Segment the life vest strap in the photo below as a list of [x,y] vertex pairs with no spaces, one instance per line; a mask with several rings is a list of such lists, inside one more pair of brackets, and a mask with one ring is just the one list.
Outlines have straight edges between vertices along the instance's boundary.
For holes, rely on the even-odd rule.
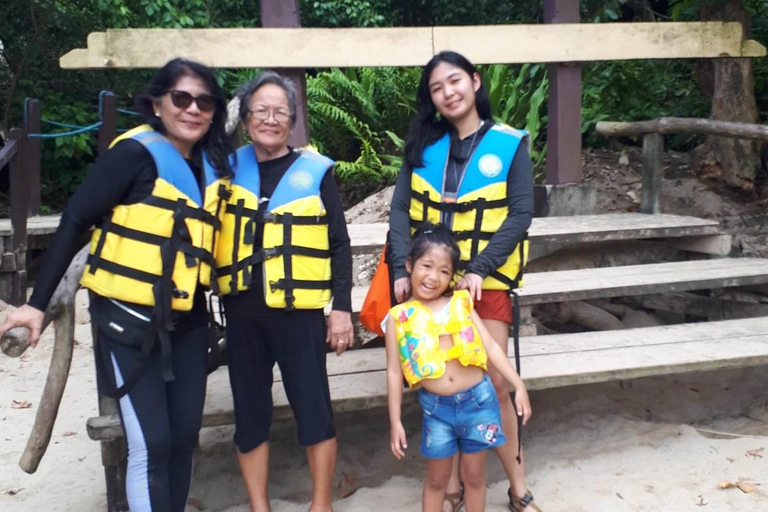
[[90,254],[87,259],[87,262],[93,271],[100,268],[110,273],[122,276],[142,282],[152,284],[154,284],[161,276],[125,266],[102,258],[97,258],[95,254]]
[[444,213],[466,213],[473,210],[478,210],[480,215],[484,209],[502,208],[509,206],[509,197],[488,201],[483,199],[479,199],[465,202],[454,202],[450,203],[432,200],[428,191],[420,192],[412,191],[412,197],[423,203],[424,205],[438,210]]
[[280,279],[276,281],[270,281],[269,285],[272,292],[281,289],[286,289],[290,280],[290,287],[293,289],[297,289],[320,290],[331,289],[332,280],[316,281],[314,280]]
[[323,225],[328,224],[327,216],[322,215],[312,216],[301,216],[293,215],[289,213],[281,214],[265,211],[259,211],[257,217],[257,221],[264,223],[271,223],[287,225]]
[[219,219],[209,212],[200,207],[190,206],[184,199],[172,200],[151,195],[140,202],[150,206],[175,211],[181,210],[184,217],[198,220],[212,226],[217,230],[221,228],[221,223]]

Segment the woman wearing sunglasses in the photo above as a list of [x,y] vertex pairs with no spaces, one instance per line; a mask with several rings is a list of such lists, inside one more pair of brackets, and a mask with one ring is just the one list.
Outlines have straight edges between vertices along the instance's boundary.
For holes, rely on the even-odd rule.
[[38,343],[45,308],[85,233],[94,225],[89,258],[81,283],[91,291],[90,315],[98,330],[96,366],[101,391],[119,399],[120,414],[128,443],[127,498],[131,512],[184,512],[191,479],[193,453],[201,426],[207,371],[208,330],[204,290],[213,284],[211,277],[212,253],[219,228],[221,207],[227,196],[232,172],[228,159],[233,147],[225,131],[226,107],[221,90],[209,68],[197,63],[176,58],[161,68],[147,88],[137,96],[135,106],[145,124],[116,138],[109,151],[99,158],[65,208],[59,228],[51,242],[29,303],[9,315],[0,330],[0,335],[13,326],[27,326],[31,331],[32,347]]
[[[314,487],[310,512],[331,512],[331,485],[335,468],[337,444],[326,369],[327,344],[340,355],[353,341],[351,310],[352,265],[350,244],[339,194],[332,172],[333,161],[309,149],[295,151],[287,143],[296,118],[297,94],[292,82],[273,72],[266,72],[240,89],[240,119],[252,142],[238,150],[232,194],[225,211],[216,260],[218,280],[226,312],[229,373],[234,399],[237,455],[253,511],[270,511],[268,492],[269,437],[273,406],[272,387],[275,362],[281,367],[282,383],[296,419],[299,443],[305,447]],[[323,309],[333,297],[333,306],[326,325]]]

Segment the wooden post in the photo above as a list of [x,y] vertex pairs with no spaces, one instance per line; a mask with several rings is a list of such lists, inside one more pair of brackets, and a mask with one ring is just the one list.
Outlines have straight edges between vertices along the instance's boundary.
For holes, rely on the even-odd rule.
[[[573,183],[581,181],[582,176],[581,165],[581,69],[578,63],[556,63],[548,65],[549,87],[549,96],[547,138],[547,184]],[[572,0],[544,0],[544,23],[579,23],[579,2]]]
[[[125,437],[101,442],[101,454],[104,471],[107,499],[107,512],[125,512],[129,510],[126,494],[127,446]],[[99,155],[103,155],[108,149],[110,144],[116,136],[116,102],[113,94],[108,91],[103,91],[100,96],[100,119],[103,124],[99,127],[98,144]],[[118,414],[118,404],[116,400],[105,395],[101,387],[100,379],[97,380],[99,416]],[[94,349],[94,356],[98,358],[98,329],[92,321],[92,337]],[[96,364],[99,365],[103,363],[97,360]],[[89,294],[89,300],[92,300],[92,294]]]
[[[125,436],[115,439],[101,441],[101,449],[102,463],[104,470],[107,498],[107,512],[127,512],[129,509],[126,494],[127,444]],[[101,379],[97,379],[99,416],[117,415],[119,413],[117,401],[103,394],[101,386]],[[97,359],[96,366],[101,365],[102,361],[98,360],[99,354],[97,349],[98,339],[98,329],[95,323],[91,321],[91,327],[94,350],[94,355]],[[89,291],[89,301],[94,297]]]
[[642,190],[640,212],[650,214],[657,214],[661,213],[661,195],[663,176],[663,158],[664,146],[663,135],[656,133],[647,133],[643,137]]
[[114,96],[110,91],[102,91],[100,94],[100,111],[99,113],[102,124],[99,128],[98,135],[98,152],[100,156],[106,152],[110,144],[116,136],[116,104]]
[[10,137],[16,140],[19,145],[17,156],[10,161],[11,218],[13,237],[13,252],[16,262],[16,270],[13,274],[10,304],[20,306],[26,303],[26,290],[27,286],[26,265],[27,231],[27,218],[29,199],[29,185],[26,165],[27,157],[27,146],[28,138],[25,130],[13,128]]
[[[41,194],[41,179],[40,175],[41,165],[41,140],[37,138],[28,137],[25,159],[27,160],[26,165],[28,176],[30,194],[28,210],[30,216],[36,216],[40,214]],[[38,100],[30,98],[25,98],[25,128],[28,135],[41,133],[41,115],[40,106]]]
[[[292,147],[301,147],[309,144],[309,129],[306,105],[306,83],[305,72],[303,68],[281,68],[277,71],[293,80],[297,88],[297,119],[288,142]],[[300,17],[300,10],[298,0],[260,0],[260,10],[262,27],[296,28],[301,26]]]

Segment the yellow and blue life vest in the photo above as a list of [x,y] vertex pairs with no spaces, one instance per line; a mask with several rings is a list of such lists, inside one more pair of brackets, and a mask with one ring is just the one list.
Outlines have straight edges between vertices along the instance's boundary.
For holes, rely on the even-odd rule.
[[[426,221],[433,224],[440,223],[444,213],[450,214],[449,226],[455,236],[461,252],[460,258],[464,265],[483,250],[508,216],[508,200],[507,181],[509,169],[520,143],[527,137],[527,133],[497,124],[487,131],[471,156],[455,198],[447,196],[444,189],[445,171],[449,161],[450,135],[446,134],[423,151],[423,167],[413,169],[411,181],[412,192],[409,211],[412,227]],[[507,290],[521,287],[523,271],[527,260],[527,233],[503,265],[484,279],[482,288],[493,290]]]
[[[437,379],[444,375],[447,361],[457,360],[464,366],[478,366],[487,372],[487,355],[480,336],[472,321],[471,313],[473,306],[468,290],[455,290],[450,300],[448,319],[445,324],[437,323],[431,310],[417,301],[413,300],[394,307],[389,312],[394,321],[401,365],[405,378],[411,388],[417,386],[420,381],[426,379]],[[441,335],[452,335],[453,346],[449,349],[441,349],[439,339]]]
[[[326,210],[321,198],[320,187],[324,176],[334,164],[332,160],[306,148],[284,174],[263,211],[258,210],[260,185],[258,175],[258,166],[252,146],[245,146],[237,151],[237,166],[233,183],[233,193],[227,206],[222,228],[222,238],[217,251],[217,270],[222,294],[233,293],[250,288],[252,265],[263,263],[265,302],[269,307],[283,309],[321,309],[331,300],[331,263]],[[263,248],[254,248],[253,243],[257,224],[263,224]]]
[[215,257],[216,261],[216,272],[221,295],[236,294],[249,288],[251,284],[251,269],[253,264],[254,246],[257,218],[259,214],[260,174],[255,152],[252,145],[244,145],[237,150],[235,158],[230,159],[234,174],[231,189],[231,195],[225,209],[223,217],[220,239]]
[[137,204],[116,205],[112,211],[94,231],[91,241],[90,252],[81,283],[85,287],[104,297],[154,307],[164,313],[158,316],[170,323],[170,310],[190,311],[197,285],[211,286],[214,243],[221,224],[220,217],[223,203],[227,197],[229,186],[228,180],[219,179],[207,158],[203,156],[205,187],[203,195],[193,172],[183,157],[163,135],[144,125],[126,133],[112,143],[131,138],[141,143],[151,155],[156,165],[158,175],[151,194]]

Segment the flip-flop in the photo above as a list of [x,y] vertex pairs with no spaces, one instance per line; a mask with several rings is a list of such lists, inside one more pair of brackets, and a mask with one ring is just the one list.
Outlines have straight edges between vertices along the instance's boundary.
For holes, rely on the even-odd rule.
[[508,491],[509,502],[508,507],[511,512],[523,512],[528,507],[532,508],[536,512],[542,512],[542,510],[533,502],[534,498],[532,494],[527,491],[523,497],[513,496],[511,488]]
[[464,487],[462,482],[459,492],[451,493],[446,493],[444,496],[444,502],[448,502],[451,507],[451,512],[460,512],[464,504]]

